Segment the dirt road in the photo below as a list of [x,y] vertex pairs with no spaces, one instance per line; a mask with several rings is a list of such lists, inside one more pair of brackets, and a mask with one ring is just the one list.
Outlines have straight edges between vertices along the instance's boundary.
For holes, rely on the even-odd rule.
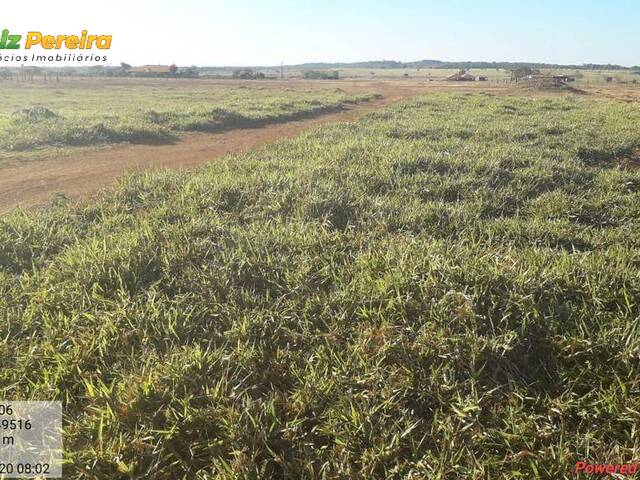
[[[369,112],[383,108],[393,103],[417,94],[435,90],[433,86],[403,82],[337,82],[333,85],[315,81],[315,85],[338,87],[348,92],[375,92],[383,95],[382,99],[351,106],[342,111],[313,118],[269,125],[259,128],[241,129],[212,134],[188,134],[175,144],[163,145],[119,145],[86,151],[63,154],[54,158],[48,158],[0,168],[0,213],[6,212],[19,205],[29,207],[47,203],[54,193],[61,192],[71,198],[91,195],[112,183],[114,179],[130,169],[142,169],[162,167],[185,168],[210,161],[224,154],[252,149],[285,138],[294,137],[307,130],[325,123],[354,120]],[[303,88],[310,88],[307,82],[297,82]],[[454,90],[461,90],[457,87],[450,88]]]

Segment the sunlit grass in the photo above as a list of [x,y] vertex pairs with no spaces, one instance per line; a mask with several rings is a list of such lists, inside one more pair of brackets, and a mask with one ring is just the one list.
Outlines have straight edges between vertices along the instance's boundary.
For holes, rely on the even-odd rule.
[[364,478],[397,479],[508,478],[570,478],[577,459],[620,463],[638,458],[640,315],[640,171],[618,169],[607,159],[640,146],[640,107],[575,99],[496,98],[482,95],[432,95],[409,101],[354,123],[333,125],[262,150],[226,157],[191,173],[164,171],[126,177],[99,202],[53,206],[37,213],[16,212],[0,220],[0,382],[3,398],[64,400],[67,478]]
[[[51,85],[37,88],[29,85],[10,85],[3,90],[3,103],[0,107],[0,156],[18,152],[27,152],[48,147],[75,147],[124,142],[145,143],[174,141],[182,132],[197,131],[218,131],[235,128],[252,127],[340,110],[349,104],[372,99],[376,95],[364,94],[349,95],[337,90],[328,89],[311,91],[288,89],[268,89],[260,87],[203,87],[197,82],[175,86],[170,81],[164,86],[133,85],[129,86],[108,85],[93,90]],[[31,115],[32,111],[45,112],[48,115]]]

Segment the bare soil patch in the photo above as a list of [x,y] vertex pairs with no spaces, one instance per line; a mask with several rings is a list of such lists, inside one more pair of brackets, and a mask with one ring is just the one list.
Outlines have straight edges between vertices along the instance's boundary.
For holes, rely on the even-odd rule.
[[613,166],[615,166],[625,170],[632,170],[640,168],[640,148],[632,152],[618,157],[612,160],[610,163]]

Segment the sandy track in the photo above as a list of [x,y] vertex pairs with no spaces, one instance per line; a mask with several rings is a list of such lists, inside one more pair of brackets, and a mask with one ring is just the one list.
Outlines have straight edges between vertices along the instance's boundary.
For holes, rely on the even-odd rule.
[[[6,212],[17,206],[30,207],[47,203],[53,194],[60,192],[71,198],[75,198],[92,195],[112,183],[114,179],[131,169],[144,169],[162,167],[185,168],[204,163],[228,153],[249,150],[285,138],[290,138],[319,125],[333,122],[354,120],[369,112],[381,109],[393,103],[414,95],[437,90],[427,85],[409,84],[405,82],[342,82],[332,85],[350,92],[376,92],[384,95],[382,99],[351,106],[342,111],[311,118],[253,128],[233,130],[220,133],[194,134],[184,135],[176,144],[162,145],[119,145],[92,150],[65,154],[52,158],[45,158],[0,168],[0,213]],[[308,88],[308,84],[300,82],[303,87]],[[322,87],[331,86],[322,82]],[[452,90],[462,90],[453,86]]]

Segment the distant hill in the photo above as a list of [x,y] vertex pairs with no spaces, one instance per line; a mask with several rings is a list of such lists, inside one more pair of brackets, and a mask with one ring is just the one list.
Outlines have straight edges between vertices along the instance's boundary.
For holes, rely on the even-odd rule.
[[289,68],[295,67],[304,69],[309,68],[369,68],[373,69],[380,68],[430,68],[453,69],[469,69],[473,68],[480,69],[512,69],[522,67],[539,68],[599,70],[630,70],[639,69],[639,66],[629,67],[611,64],[588,64],[576,65],[526,62],[503,62],[469,61],[449,62],[427,59],[411,62],[387,61],[389,60],[346,63],[308,63],[290,66]]
[[[288,70],[295,69],[329,69],[352,68],[374,69],[423,68],[452,69],[512,69],[524,67],[539,69],[562,69],[585,70],[640,70],[640,66],[628,67],[612,64],[586,64],[578,65],[528,62],[499,62],[477,61],[463,61],[453,62],[428,59],[410,62],[404,62],[392,60],[385,60],[337,63],[315,62],[291,65],[285,65],[284,68]],[[254,66],[249,68],[280,70],[280,65],[275,66]],[[202,67],[206,69],[227,69],[240,67]]]

